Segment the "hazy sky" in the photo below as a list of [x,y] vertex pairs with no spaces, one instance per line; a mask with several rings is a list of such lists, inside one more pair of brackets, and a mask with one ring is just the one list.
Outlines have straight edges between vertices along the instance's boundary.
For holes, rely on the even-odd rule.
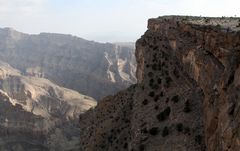
[[146,29],[147,23],[147,19],[164,15],[174,15],[219,16],[233,16],[235,15],[240,16],[240,0],[163,0],[0,0],[0,27],[11,27],[20,31],[28,33],[35,33],[46,32],[63,33],[76,35],[86,39],[105,42],[128,41],[134,41],[142,35]]

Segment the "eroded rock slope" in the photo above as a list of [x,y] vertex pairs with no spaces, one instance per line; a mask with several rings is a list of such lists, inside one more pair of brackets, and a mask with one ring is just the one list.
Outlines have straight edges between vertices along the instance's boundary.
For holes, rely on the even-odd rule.
[[138,83],[115,95],[107,97],[100,102],[95,109],[91,110],[80,116],[81,138],[81,150],[88,151],[126,150],[135,151],[202,151],[206,150],[211,151],[238,151],[240,147],[240,101],[239,97],[240,93],[240,85],[239,81],[240,73],[240,45],[239,18],[209,18],[169,16],[165,16],[154,19],[150,19],[148,23],[148,29],[144,35],[137,41],[136,48],[137,70],[137,77]]
[[99,43],[82,39],[71,35],[55,34],[42,33],[38,35],[30,35],[18,32],[9,28],[0,29],[0,59],[6,62],[26,75],[46,78],[62,86],[76,90],[81,93],[98,99],[108,95],[113,94],[118,91],[125,88],[134,83],[136,83],[135,73],[136,67],[136,63],[134,55],[134,49],[131,44],[125,43],[112,44],[108,43]]
[[95,106],[96,102],[93,98],[83,95],[75,91],[61,87],[53,83],[46,79],[33,77],[22,76],[20,71],[16,70],[6,63],[0,61],[0,128],[1,126],[0,134],[0,150],[7,151],[31,151],[35,150],[44,151],[44,150],[57,151],[78,150],[79,146],[79,137],[78,132],[79,130],[77,125],[79,113],[80,114]]

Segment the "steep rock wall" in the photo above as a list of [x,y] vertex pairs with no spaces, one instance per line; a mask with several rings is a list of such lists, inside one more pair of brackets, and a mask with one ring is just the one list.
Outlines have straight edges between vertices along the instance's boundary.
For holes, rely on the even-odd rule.
[[201,150],[216,151],[237,151],[240,145],[239,140],[239,108],[239,71],[240,33],[237,27],[239,19],[225,18],[208,18],[190,17],[167,16],[149,20],[148,29],[144,35],[137,41],[136,48],[137,71],[136,76],[139,83],[113,96],[107,97],[100,102],[94,110],[89,111],[85,114],[80,116],[81,140],[81,149],[89,151],[98,150],[128,150],[171,151]]

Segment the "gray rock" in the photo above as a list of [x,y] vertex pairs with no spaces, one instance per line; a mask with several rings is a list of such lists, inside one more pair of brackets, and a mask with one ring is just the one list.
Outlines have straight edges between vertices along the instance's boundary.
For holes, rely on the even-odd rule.
[[99,99],[105,96],[110,95],[136,82],[135,73],[136,67],[136,63],[134,55],[134,48],[132,43],[119,43],[115,44],[105,43],[99,43],[92,41],[88,41],[71,35],[55,34],[42,33],[38,35],[30,35],[21,33],[8,28],[6,29],[0,29],[0,59],[6,62],[26,75],[28,75],[46,78],[62,86],[76,90],[81,93],[96,98],[94,99]]

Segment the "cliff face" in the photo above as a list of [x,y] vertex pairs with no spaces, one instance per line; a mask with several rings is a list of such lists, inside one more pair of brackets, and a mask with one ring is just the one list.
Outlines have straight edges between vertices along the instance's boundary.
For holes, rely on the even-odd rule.
[[79,146],[78,145],[79,135],[77,134],[79,130],[77,124],[79,114],[80,114],[93,107],[96,105],[96,101],[92,98],[78,93],[78,92],[65,88],[59,86],[46,79],[33,77],[22,76],[20,71],[13,68],[9,65],[3,62],[0,62],[0,128],[1,126],[0,134],[0,150],[11,151],[11,150],[18,151],[25,151],[40,150],[38,151],[49,150],[53,151],[56,150],[62,151],[69,150],[78,150]]
[[168,151],[176,150],[180,151],[193,150],[224,151],[222,150],[236,151],[240,148],[239,121],[240,117],[239,112],[240,106],[239,102],[240,88],[239,78],[240,70],[240,44],[239,19],[233,18],[208,18],[168,16],[155,19],[150,19],[148,25],[148,29],[144,35],[136,43],[137,77],[138,83],[123,91],[113,96],[107,97],[97,105],[96,109],[88,111],[86,114],[80,116],[81,138],[81,142],[82,150],[131,150]]
[[15,68],[16,68],[26,75],[46,78],[62,86],[79,91],[80,93],[99,99],[103,97],[114,93],[136,82],[135,73],[136,67],[136,63],[134,55],[134,48],[128,44],[112,44],[108,43],[104,44],[86,40],[76,37],[68,35],[42,33],[39,35],[29,35],[17,32],[11,29],[0,29],[0,59],[8,63]]

